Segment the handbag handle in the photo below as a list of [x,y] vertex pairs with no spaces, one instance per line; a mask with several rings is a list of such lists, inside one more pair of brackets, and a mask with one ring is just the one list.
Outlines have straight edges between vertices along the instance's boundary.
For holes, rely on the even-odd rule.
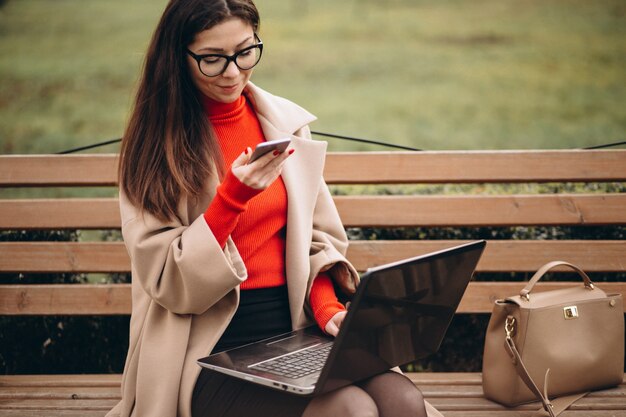
[[552,261],[542,266],[533,276],[525,287],[525,288],[520,291],[520,296],[523,300],[530,301],[530,293],[535,285],[549,270],[558,266],[565,266],[569,267],[577,272],[583,279],[585,287],[593,291],[594,286],[591,280],[588,276],[583,270],[576,266],[570,263],[563,261]]

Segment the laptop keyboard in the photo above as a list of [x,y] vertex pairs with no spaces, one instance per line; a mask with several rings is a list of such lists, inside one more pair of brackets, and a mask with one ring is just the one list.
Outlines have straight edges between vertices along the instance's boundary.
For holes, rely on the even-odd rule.
[[332,347],[333,343],[329,342],[301,350],[250,366],[250,368],[267,372],[276,375],[295,379],[312,374],[321,370]]

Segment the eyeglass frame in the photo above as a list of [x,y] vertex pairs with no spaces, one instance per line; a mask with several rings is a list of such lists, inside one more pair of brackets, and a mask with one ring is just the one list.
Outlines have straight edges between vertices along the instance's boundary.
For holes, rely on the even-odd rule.
[[[210,78],[219,76],[223,74],[232,61],[241,71],[250,70],[260,62],[263,50],[263,43],[256,33],[254,35],[257,43],[244,48],[231,55],[217,54],[204,54],[200,55],[196,54],[187,48],[186,51],[197,63],[199,71],[205,76]],[[226,62],[222,70],[218,73],[214,75],[208,75],[201,70],[201,61],[207,57],[224,58]],[[255,48],[259,48],[259,56],[257,62],[249,68],[241,68],[237,62],[237,58],[243,53]]]

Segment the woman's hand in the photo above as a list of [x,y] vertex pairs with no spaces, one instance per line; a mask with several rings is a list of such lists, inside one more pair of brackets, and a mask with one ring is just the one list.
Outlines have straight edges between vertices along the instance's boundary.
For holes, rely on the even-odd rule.
[[341,325],[348,311],[340,311],[333,316],[327,323],[325,327],[325,332],[334,337],[338,334]]
[[263,190],[270,186],[280,175],[286,159],[294,152],[294,149],[288,150],[282,153],[270,152],[249,164],[248,162],[252,153],[249,147],[232,163],[231,169],[233,174],[244,184],[252,188]]

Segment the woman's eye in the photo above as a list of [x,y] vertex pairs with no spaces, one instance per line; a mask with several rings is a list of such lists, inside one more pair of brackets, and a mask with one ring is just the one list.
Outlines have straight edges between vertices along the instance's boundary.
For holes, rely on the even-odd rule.
[[220,58],[218,57],[205,57],[207,58],[203,58],[203,62],[207,64],[214,64],[218,62],[219,62]]

